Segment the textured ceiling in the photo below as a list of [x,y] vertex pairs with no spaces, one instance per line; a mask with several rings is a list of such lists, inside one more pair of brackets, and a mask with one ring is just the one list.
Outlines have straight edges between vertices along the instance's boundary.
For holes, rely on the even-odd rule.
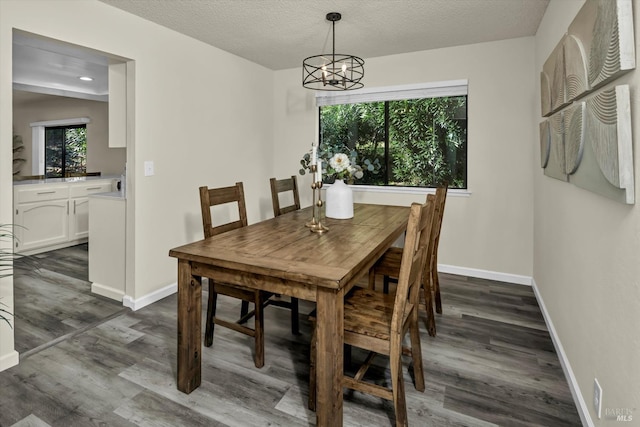
[[300,67],[304,57],[330,52],[331,48],[330,30],[331,24],[324,18],[328,12],[340,12],[343,19],[336,24],[336,53],[356,55],[364,59],[395,54],[534,35],[550,0],[325,0],[321,1],[293,0],[99,0],[105,3],[139,16],[274,70]]
[[[550,0],[222,0],[99,0],[105,3],[159,24],[274,70],[301,67],[304,57],[331,52],[331,23],[325,19],[327,12],[341,12],[342,20],[336,23],[336,53],[356,55],[366,60],[374,57],[534,35]],[[106,100],[106,58],[88,49],[14,31],[14,50],[13,65],[14,87],[23,91]],[[85,74],[95,75],[96,80],[90,84],[80,82],[77,77]]]

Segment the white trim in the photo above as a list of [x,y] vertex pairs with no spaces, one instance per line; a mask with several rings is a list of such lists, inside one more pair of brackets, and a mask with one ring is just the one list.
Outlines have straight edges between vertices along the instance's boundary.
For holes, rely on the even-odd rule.
[[316,91],[316,105],[320,106],[344,104],[373,102],[425,98],[431,98],[447,96],[458,96],[467,95],[468,91],[468,80],[465,79],[461,80],[456,80],[424,83],[383,87],[375,87],[349,91],[334,92]]
[[44,146],[45,134],[45,126],[32,126],[32,175],[44,175],[45,165],[45,150]]
[[19,364],[19,353],[15,350],[9,353],[8,353],[0,358],[0,372],[10,368]]
[[46,127],[63,126],[67,126],[81,124],[87,124],[91,122],[90,117],[79,117],[81,118],[64,119],[58,120],[46,121],[34,122],[30,123],[30,127],[39,126]]
[[484,270],[472,268],[448,265],[438,264],[438,271],[444,273],[466,276],[477,278],[493,280],[515,284],[531,286],[532,282],[532,278],[528,276]]
[[154,303],[160,300],[177,292],[177,282],[166,286],[158,290],[134,300],[132,297],[125,295],[123,298],[123,306],[131,308],[134,312],[146,306]]
[[105,297],[119,301],[123,301],[124,293],[122,290],[116,289],[112,287],[93,282],[91,285],[91,292]]
[[545,305],[534,278],[532,278],[532,286],[534,293],[553,343],[571,392],[574,402],[576,406],[583,425],[589,427],[595,426],[590,414],[589,410],[572,369],[568,358],[565,352],[550,315]]
[[[408,194],[416,194],[420,195],[435,194],[436,188],[416,187],[383,186],[367,185],[348,185],[355,192],[387,193]],[[467,189],[448,189],[447,196],[460,197],[469,197],[472,193]],[[333,184],[323,184],[323,188],[325,187],[330,188]]]

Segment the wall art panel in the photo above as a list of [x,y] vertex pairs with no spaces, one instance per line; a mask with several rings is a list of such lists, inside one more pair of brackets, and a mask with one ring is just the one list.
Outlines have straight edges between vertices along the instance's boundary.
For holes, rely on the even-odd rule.
[[[565,38],[565,51],[566,75],[568,90],[567,94],[569,102],[615,79],[624,73],[635,68],[635,52],[632,7],[632,0],[587,0],[568,29],[568,34]],[[583,82],[586,73],[587,82]]]
[[584,147],[582,161],[577,169],[569,178],[570,182],[578,186],[600,194],[623,203],[631,204],[635,202],[633,161],[630,104],[630,94],[628,85],[624,85],[601,91],[585,100],[584,125]]
[[541,107],[543,116],[548,116],[568,104],[567,103],[564,66],[564,38],[558,44],[543,66],[541,74]]
[[586,0],[562,38],[544,63],[540,75],[542,116],[549,118],[540,124],[541,166],[545,175],[553,178],[571,182],[578,186],[626,204],[635,204],[633,155],[629,87],[625,85],[612,87],[611,83],[623,74],[635,68],[635,45],[633,25],[633,0]]

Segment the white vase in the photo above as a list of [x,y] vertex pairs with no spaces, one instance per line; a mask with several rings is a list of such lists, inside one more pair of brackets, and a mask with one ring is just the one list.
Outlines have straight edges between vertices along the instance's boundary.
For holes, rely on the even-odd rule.
[[333,185],[326,190],[326,209],[325,214],[327,218],[342,219],[346,219],[353,218],[354,215],[353,210],[353,190],[341,180],[336,180]]

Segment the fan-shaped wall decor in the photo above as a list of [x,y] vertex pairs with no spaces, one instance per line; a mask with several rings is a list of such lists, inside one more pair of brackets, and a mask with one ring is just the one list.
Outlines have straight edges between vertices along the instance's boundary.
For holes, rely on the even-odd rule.
[[[635,47],[633,25],[632,0],[590,0],[585,3],[568,28],[568,34],[565,38],[565,58],[567,77],[567,84],[572,87],[568,96],[569,100],[575,99],[615,79],[621,75],[635,68]],[[582,80],[586,71],[586,85],[580,88],[576,80]]]
[[565,77],[564,52],[563,39],[556,47],[543,66],[541,77],[542,116],[548,116],[557,111],[567,104]]
[[567,180],[581,187],[627,204],[635,204],[633,158],[629,86],[601,89],[623,74],[635,68],[635,46],[633,24],[632,0],[587,0],[574,19],[560,42],[550,54],[541,71],[541,105],[542,115],[549,118],[540,125],[541,163],[545,175],[556,179]]
[[549,119],[540,123],[540,142],[541,164],[541,168],[546,168],[548,164],[550,153],[551,140]]
[[570,33],[565,39],[565,66],[567,93],[567,97],[568,101],[572,101],[585,94],[590,88],[589,84],[587,58],[582,41]]
[[623,203],[631,204],[635,203],[633,160],[629,86],[623,85],[607,90],[601,91],[585,100],[584,127],[584,149],[582,162],[575,172],[570,176],[569,180],[576,185],[595,192]]
[[547,164],[544,170],[544,174],[550,177],[564,181],[568,181],[568,177],[565,171],[566,167],[565,162],[564,131],[564,116],[563,112],[558,112],[550,117],[547,121],[549,124],[549,141],[550,145],[549,150],[549,156]]
[[585,103],[581,102],[569,107],[564,110],[564,123],[565,163],[565,172],[569,175],[573,174],[577,169],[580,163],[582,157],[584,144],[584,128],[585,122],[584,118],[585,110]]

